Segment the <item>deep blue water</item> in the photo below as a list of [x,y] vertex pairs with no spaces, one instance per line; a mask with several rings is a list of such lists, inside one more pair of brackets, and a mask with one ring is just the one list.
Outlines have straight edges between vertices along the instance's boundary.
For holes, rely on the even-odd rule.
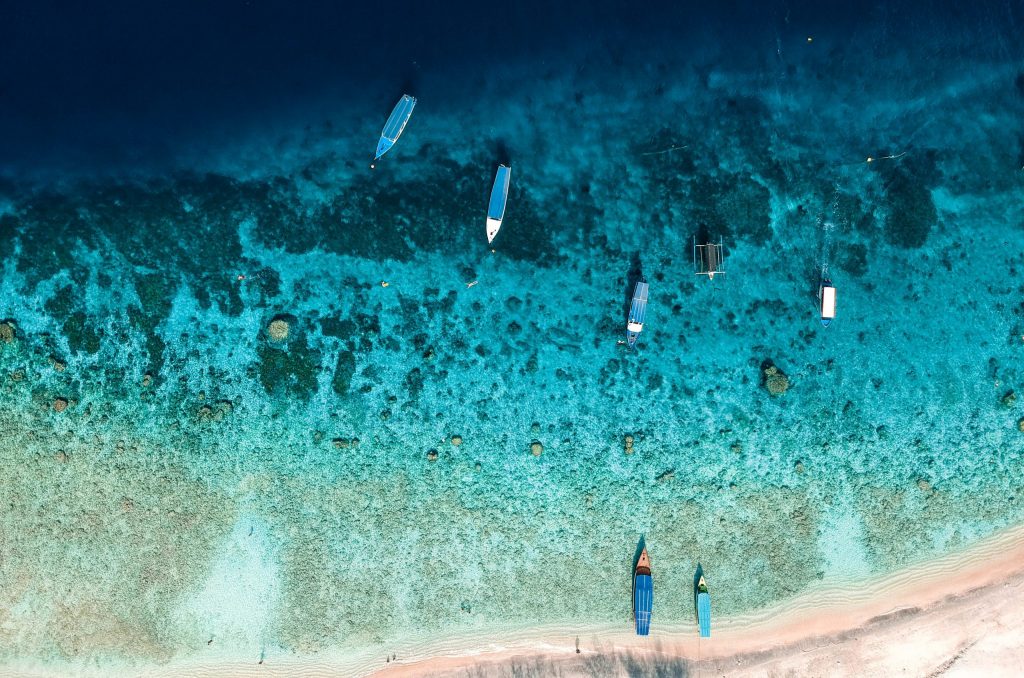
[[[959,44],[968,35],[970,56],[1020,60],[1021,2],[864,3],[812,2],[618,2],[446,2],[439,6],[422,2],[358,3],[292,3],[279,0],[200,2],[105,2],[84,4],[47,1],[5,5],[0,28],[0,169],[10,175],[38,168],[125,171],[168,166],[179,143],[190,141],[213,145],[225,130],[316,123],[341,110],[381,102],[409,90],[428,96],[423,83],[450,102],[474,98],[481,79],[515,66],[539,76],[552,69],[569,72],[587,67],[574,59],[576,47],[596,44],[630,67],[663,54],[676,68],[703,63],[709,52],[724,66],[749,66],[767,72],[784,67],[777,54],[786,47],[786,64],[792,64],[789,48],[809,36],[831,40],[832,49],[843,50],[849,68],[896,50],[925,55],[952,36]],[[607,91],[624,93],[630,77],[628,69],[596,84]]]

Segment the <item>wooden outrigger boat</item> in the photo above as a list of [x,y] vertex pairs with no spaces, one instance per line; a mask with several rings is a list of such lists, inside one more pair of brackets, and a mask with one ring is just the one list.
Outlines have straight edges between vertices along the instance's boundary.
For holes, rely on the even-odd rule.
[[820,303],[820,319],[823,326],[828,328],[835,317],[836,295],[836,291],[829,277],[823,275],[823,277],[819,287],[818,296]]
[[718,244],[709,241],[704,244],[698,244],[695,235],[694,240],[693,256],[695,272],[698,275],[704,275],[708,276],[709,280],[713,280],[716,275],[724,275],[725,273],[723,266],[724,262],[724,246],[721,238]]
[[649,636],[653,602],[653,584],[649,559],[646,548],[644,546],[637,561],[634,572],[633,589],[633,605],[636,633],[641,636]]
[[700,637],[710,637],[711,627],[711,604],[710,597],[704,576],[700,575],[696,590],[695,599]]
[[629,315],[627,321],[627,341],[630,348],[633,348],[643,327],[643,324],[645,320],[649,289],[648,283],[642,279],[636,283],[633,295]]
[[[395,143],[403,132],[417,102],[416,98],[409,95],[403,95],[395,105],[382,131],[374,159],[374,163],[388,151]],[[371,164],[371,169],[376,165]]]
[[511,167],[499,164],[490,196],[486,224],[486,231],[488,244],[492,243],[501,226],[507,202],[510,181]]

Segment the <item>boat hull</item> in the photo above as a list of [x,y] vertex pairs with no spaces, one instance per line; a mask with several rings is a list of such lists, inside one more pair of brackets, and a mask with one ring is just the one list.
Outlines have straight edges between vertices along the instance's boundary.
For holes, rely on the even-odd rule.
[[832,322],[835,316],[836,300],[836,291],[830,280],[826,279],[820,284],[818,295],[820,303],[820,321],[824,327],[828,327]]
[[695,596],[695,603],[697,614],[699,633],[701,637],[710,637],[711,629],[711,605],[710,596],[703,575],[701,575],[699,579]]
[[629,314],[627,320],[627,342],[630,347],[634,346],[643,328],[643,324],[645,320],[649,291],[649,284],[642,280],[636,283],[633,295]]
[[650,562],[645,547],[641,553],[634,571],[633,592],[633,608],[636,634],[640,636],[649,636],[653,604],[653,580],[650,568]]
[[504,165],[499,165],[496,174],[489,200],[486,227],[488,242],[490,245],[500,229],[506,209],[510,179],[511,168]]
[[382,131],[375,155],[375,161],[390,150],[403,132],[417,102],[416,98],[409,95],[403,95],[395,105]]

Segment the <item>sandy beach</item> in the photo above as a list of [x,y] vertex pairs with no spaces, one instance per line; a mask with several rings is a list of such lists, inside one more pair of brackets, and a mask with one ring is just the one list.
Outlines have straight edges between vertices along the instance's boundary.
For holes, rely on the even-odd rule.
[[501,651],[429,659],[380,669],[370,675],[392,677],[478,675],[543,675],[580,676],[632,674],[637,669],[648,669],[652,675],[674,667],[698,675],[793,675],[816,676],[892,675],[932,676],[943,675],[1020,675],[1024,670],[1024,650],[1019,643],[1019,629],[1024,626],[1024,529],[1016,527],[967,551],[908,569],[872,586],[828,589],[807,594],[779,608],[718,623],[713,638],[698,643],[693,630],[659,631],[646,641],[626,633],[581,636],[579,654],[575,653],[575,637],[518,638]]
[[1024,651],[1018,639],[1024,624],[1024,528],[1016,527],[980,543],[967,551],[911,567],[870,585],[831,588],[809,593],[769,611],[717,622],[713,637],[699,642],[693,629],[653,631],[649,640],[624,633],[581,635],[579,655],[575,650],[576,638],[552,636],[512,641],[502,651],[436,658],[382,668],[369,675],[389,678],[419,676],[590,676],[639,675],[763,676],[768,675],[834,676],[1018,676],[1024,674]]
[[[980,542],[968,550],[905,569],[872,584],[855,584],[818,589],[774,608],[739,617],[716,619],[712,638],[698,642],[695,627],[666,628],[655,623],[650,638],[636,638],[628,626],[579,628],[578,633],[539,629],[449,639],[441,642],[424,637],[390,648],[398,659],[385,662],[385,648],[369,648],[361,653],[301,659],[270,657],[264,662],[212,659],[125,671],[124,675],[152,678],[191,676],[197,678],[331,676],[372,676],[376,678],[442,677],[678,675],[721,676],[1016,676],[1024,674],[1024,651],[1019,642],[1020,629],[1024,627],[1024,527],[1017,527]],[[13,670],[9,667],[4,676],[35,678],[69,675],[65,670]]]

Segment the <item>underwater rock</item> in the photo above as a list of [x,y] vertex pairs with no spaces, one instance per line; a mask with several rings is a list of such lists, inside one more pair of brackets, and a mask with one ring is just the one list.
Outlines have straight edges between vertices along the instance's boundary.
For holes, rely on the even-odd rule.
[[439,454],[436,449],[430,449],[427,453],[427,460],[430,462],[435,462],[438,458]]
[[535,440],[530,444],[530,449],[533,455],[539,457],[542,453],[544,448],[541,442]]
[[352,437],[350,441],[350,445],[353,447],[358,447],[360,443],[360,439],[357,437]]
[[802,461],[796,461],[794,468],[796,473],[801,474],[805,473],[805,466]]
[[229,414],[233,411],[233,402],[226,400],[222,400],[210,405],[203,405],[197,411],[196,418],[200,421],[207,421],[220,422]]
[[927,187],[907,172],[901,170],[894,173],[889,182],[886,194],[889,204],[889,215],[885,223],[885,234],[889,242],[897,246],[909,249],[921,247],[926,241],[932,226],[938,222],[937,210]]
[[920,490],[929,495],[932,491],[932,486],[929,480],[920,477],[917,481],[917,485]]
[[356,362],[354,354],[350,351],[342,351],[339,355],[336,363],[334,375],[331,382],[333,391],[338,395],[344,396],[348,393],[352,379],[355,373],[356,367]]
[[1003,395],[1001,399],[1001,403],[1004,407],[1011,408],[1015,405],[1016,395],[1014,391],[1010,390]]
[[258,374],[261,383],[268,394],[287,394],[308,401],[317,388],[317,373],[319,369],[320,353],[310,348],[304,339],[293,339],[287,346],[287,350],[262,342],[257,346]]
[[290,327],[288,322],[283,318],[278,317],[271,321],[267,329],[267,335],[272,342],[278,343],[286,341],[290,332]]
[[336,448],[347,448],[349,445],[349,440],[345,438],[334,438],[332,441],[333,446]]
[[837,265],[852,276],[859,277],[866,273],[868,266],[867,248],[864,244],[858,243],[849,243],[840,247],[837,257]]
[[24,381],[26,376],[26,371],[20,368],[13,371],[10,375],[10,380],[17,382]]
[[634,436],[630,434],[626,434],[624,437],[624,450],[627,455],[633,453],[634,441]]
[[141,383],[143,387],[148,387],[152,384],[153,378],[149,372],[144,375]]
[[1024,432],[1024,417],[1020,418],[1017,423],[1018,429],[1019,431]]
[[459,446],[462,444],[463,440],[461,436],[459,435],[453,435],[451,438],[451,444],[454,446]]
[[99,353],[101,341],[100,332],[89,321],[84,312],[77,312],[72,314],[64,324],[62,329],[72,352],[84,352],[91,354]]
[[66,370],[67,366],[66,362],[55,357],[51,357],[50,360],[53,369],[58,372],[62,372]]
[[674,469],[668,469],[660,474],[655,478],[656,482],[662,482],[674,479]]
[[5,343],[11,343],[14,341],[16,334],[15,327],[13,323],[9,321],[0,322],[0,342]]
[[65,411],[68,407],[70,403],[68,399],[62,397],[58,397],[53,401],[52,406],[53,410],[59,413]]
[[771,395],[779,395],[785,393],[790,386],[788,376],[784,373],[770,360],[766,360],[761,366],[762,372],[762,383]]

